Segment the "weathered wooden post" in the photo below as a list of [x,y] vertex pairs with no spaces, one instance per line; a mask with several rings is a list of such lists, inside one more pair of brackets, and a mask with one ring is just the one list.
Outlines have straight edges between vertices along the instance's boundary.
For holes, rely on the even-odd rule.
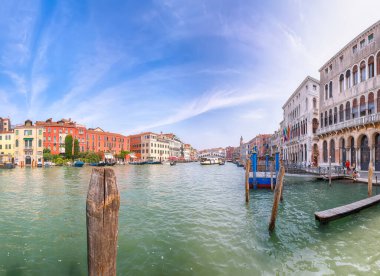
[[372,195],[372,185],[373,169],[372,162],[370,162],[368,172],[368,197],[371,197]]
[[250,198],[249,197],[249,175],[251,163],[251,161],[249,157],[246,161],[246,166],[245,183],[245,190],[246,202],[248,203]]
[[120,197],[114,172],[111,168],[94,168],[92,172],[88,192],[86,204],[87,236],[88,275],[92,276],[105,275],[116,275],[117,240],[118,236],[118,215],[120,203]]
[[269,231],[271,232],[273,231],[275,227],[275,223],[277,214],[278,206],[282,192],[283,180],[285,170],[283,166],[281,166],[279,174],[277,178],[276,183],[274,194],[274,200],[269,226]]

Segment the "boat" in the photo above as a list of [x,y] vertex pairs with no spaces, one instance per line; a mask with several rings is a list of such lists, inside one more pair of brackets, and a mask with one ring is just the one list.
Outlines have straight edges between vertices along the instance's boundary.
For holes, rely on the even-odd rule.
[[42,162],[40,161],[37,162],[37,167],[40,168],[44,167],[43,166]]
[[155,165],[162,164],[162,162],[158,161],[149,160],[145,163],[151,165]]
[[176,161],[170,161],[170,166],[172,166],[176,165]]
[[218,162],[219,165],[225,165],[225,160],[223,159],[219,159]]
[[218,159],[219,158],[207,157],[202,157],[200,161],[200,164],[203,165],[214,165],[219,164]]
[[105,162],[101,161],[100,162],[96,162],[90,163],[90,166],[104,166],[107,164]]
[[132,165],[143,165],[147,163],[144,161],[130,161],[129,164]]
[[1,165],[0,163],[0,168],[3,169],[14,169],[15,167],[16,166],[12,163],[2,163]]
[[74,162],[73,165],[75,167],[83,167],[84,163],[83,161],[78,160]]
[[114,166],[116,163],[116,161],[106,161],[105,164],[105,166]]

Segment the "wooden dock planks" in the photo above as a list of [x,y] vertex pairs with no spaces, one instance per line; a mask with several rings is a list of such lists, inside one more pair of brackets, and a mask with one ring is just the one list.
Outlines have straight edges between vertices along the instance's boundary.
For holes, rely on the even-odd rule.
[[377,195],[372,197],[361,200],[353,203],[338,207],[326,210],[325,211],[315,212],[315,219],[323,223],[326,223],[330,221],[338,219],[351,214],[359,211],[363,209],[367,208],[380,202],[380,195]]

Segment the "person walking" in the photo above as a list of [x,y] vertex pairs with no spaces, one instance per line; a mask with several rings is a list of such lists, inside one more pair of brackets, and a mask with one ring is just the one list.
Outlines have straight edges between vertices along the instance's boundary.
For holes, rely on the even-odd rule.
[[345,165],[347,170],[347,174],[349,174],[350,168],[350,161],[348,160],[347,159]]

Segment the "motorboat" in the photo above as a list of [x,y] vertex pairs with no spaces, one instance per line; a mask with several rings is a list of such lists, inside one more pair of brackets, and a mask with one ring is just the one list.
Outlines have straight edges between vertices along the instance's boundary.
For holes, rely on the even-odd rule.
[[200,164],[203,165],[214,165],[219,164],[218,159],[219,158],[209,157],[202,157],[200,161]]
[[74,161],[73,166],[76,167],[83,167],[84,163],[83,161],[77,160],[78,161]]

